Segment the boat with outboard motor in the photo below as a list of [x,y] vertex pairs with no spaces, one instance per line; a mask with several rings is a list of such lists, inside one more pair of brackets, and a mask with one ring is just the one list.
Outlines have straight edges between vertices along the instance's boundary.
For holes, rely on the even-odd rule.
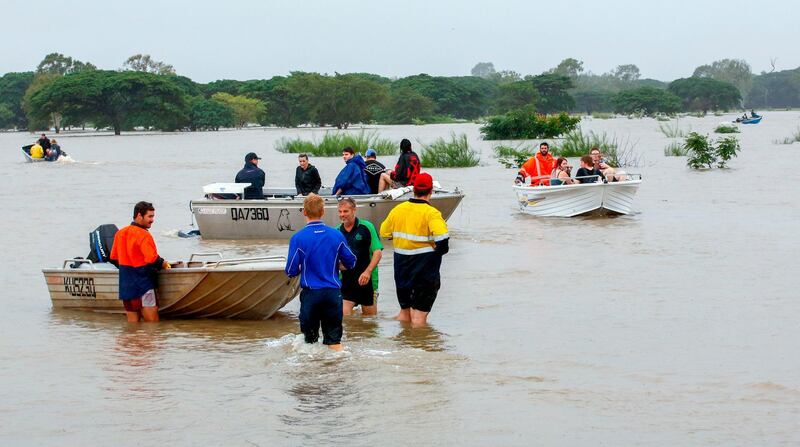
[[[249,183],[217,183],[204,186],[205,199],[190,201],[190,208],[201,237],[208,239],[287,239],[304,227],[306,222],[302,212],[304,196],[297,194],[295,188],[264,188],[265,200],[242,200],[244,189]],[[412,187],[406,187],[384,191],[380,194],[351,196],[359,206],[358,217],[371,221],[377,228],[395,206],[413,197]],[[434,188],[430,203],[440,211],[445,221],[449,218],[463,199],[464,193],[457,188],[451,191],[443,189],[434,181]],[[324,222],[334,227],[340,223],[337,211],[339,197],[332,195],[330,188],[323,188],[319,191],[325,202]],[[193,234],[191,230],[181,234]]]
[[[191,255],[187,262],[174,262],[171,269],[161,270],[158,274],[158,294],[159,316],[171,318],[219,318],[261,320],[268,318],[292,300],[298,294],[299,278],[288,278],[284,271],[286,258],[279,256],[255,257],[236,259],[224,259],[220,253],[200,253]],[[54,308],[70,309],[110,313],[124,313],[123,303],[118,298],[118,269],[112,264],[104,262],[94,263],[90,259],[77,258],[65,260],[61,268],[42,269]]]
[[752,113],[752,116],[748,117],[747,117],[746,113],[744,117],[738,117],[735,121],[736,123],[743,124],[756,124],[760,123],[763,117],[762,115],[757,115],[759,114]]
[[[571,184],[528,186],[514,185],[514,189],[517,199],[520,211],[526,214],[543,217],[571,217],[590,214],[631,214],[634,197],[642,181],[640,174],[630,174],[618,173],[616,177],[621,177],[621,181]],[[598,176],[589,176],[594,180]]]
[[22,146],[22,150],[23,156],[26,162],[30,163],[43,162],[54,162],[63,157],[67,156],[66,152],[61,151],[58,157],[54,159],[42,158],[32,158],[30,151],[33,146],[32,144],[30,145]]

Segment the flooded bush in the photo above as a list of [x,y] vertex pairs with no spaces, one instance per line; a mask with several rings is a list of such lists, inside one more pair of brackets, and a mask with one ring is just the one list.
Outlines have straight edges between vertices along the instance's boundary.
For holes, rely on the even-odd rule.
[[522,164],[535,154],[536,148],[532,146],[528,146],[521,144],[514,147],[510,146],[502,145],[495,146],[493,149],[494,155],[500,164],[507,168],[518,168],[522,166]]
[[[666,137],[671,138],[682,138],[686,136],[686,131],[680,128],[678,120],[677,119],[674,125],[667,123],[659,123],[659,129]],[[688,130],[691,131],[691,128]]]
[[470,148],[466,134],[457,135],[453,131],[449,140],[442,137],[437,138],[431,143],[427,145],[419,142],[423,149],[420,154],[421,165],[426,168],[472,167],[478,165],[480,158],[478,153]]
[[603,112],[592,112],[591,116],[595,119],[611,119],[615,118],[615,114],[611,113]]
[[664,149],[664,156],[687,156],[688,154],[687,150],[685,149],[684,145],[677,141],[673,141],[667,145]]
[[581,118],[572,117],[565,113],[557,115],[539,115],[527,107],[509,112],[504,115],[494,116],[487,119],[487,123],[480,130],[485,140],[505,140],[551,138],[564,134],[576,128]]
[[724,168],[729,160],[736,157],[741,148],[738,139],[734,136],[722,137],[712,143],[707,136],[692,132],[686,139],[684,145],[684,149],[688,154],[687,165],[693,169],[711,169],[715,163],[720,168]]
[[364,154],[368,148],[374,148],[379,155],[392,155],[398,152],[399,146],[386,138],[382,138],[375,132],[367,132],[363,130],[357,133],[343,132],[326,132],[320,141],[311,141],[298,138],[293,139],[283,138],[277,141],[275,147],[279,152],[288,153],[307,153],[314,156],[330,157],[341,156],[342,149],[349,146],[353,148],[356,153]]
[[792,135],[781,140],[774,140],[773,143],[776,144],[792,144],[796,142],[800,142],[800,125],[793,133]]
[[714,131],[715,133],[724,134],[739,133],[739,129],[733,124],[724,123],[717,126]]

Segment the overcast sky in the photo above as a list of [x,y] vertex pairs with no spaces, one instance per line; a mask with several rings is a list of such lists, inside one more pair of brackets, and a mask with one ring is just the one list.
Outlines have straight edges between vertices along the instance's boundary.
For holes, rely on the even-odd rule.
[[785,0],[764,1],[678,1],[662,2],[617,0],[595,1],[560,1],[377,0],[211,1],[165,0],[109,1],[3,0],[0,10],[0,73],[33,70],[47,53],[59,52],[105,69],[118,69],[131,54],[143,53],[173,65],[178,73],[203,83],[219,79],[262,79],[296,70],[324,72],[369,72],[392,77],[421,73],[436,75],[468,75],[475,62],[491,61],[498,70],[508,69],[524,74],[538,74],[570,56],[583,61],[585,69],[598,74],[629,62],[638,65],[643,76],[667,81],[691,75],[696,66],[724,58],[741,58],[749,62],[755,73],[770,69],[770,58],[777,58],[777,70],[800,67],[800,25],[800,2]]

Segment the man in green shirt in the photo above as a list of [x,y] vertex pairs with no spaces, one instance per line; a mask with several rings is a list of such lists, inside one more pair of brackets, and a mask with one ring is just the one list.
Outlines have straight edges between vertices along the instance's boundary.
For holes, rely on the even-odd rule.
[[354,307],[361,305],[363,315],[377,315],[378,277],[377,266],[382,256],[382,245],[373,224],[368,221],[356,218],[356,203],[352,198],[346,197],[339,202],[338,211],[342,223],[338,228],[345,237],[351,250],[355,254],[357,259],[355,268],[341,272],[343,307],[343,315],[351,315]]

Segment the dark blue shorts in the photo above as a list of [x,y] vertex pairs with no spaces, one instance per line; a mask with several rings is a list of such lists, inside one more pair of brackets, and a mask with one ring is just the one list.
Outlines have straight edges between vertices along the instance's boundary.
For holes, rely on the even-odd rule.
[[323,344],[332,345],[341,343],[343,331],[342,326],[342,297],[339,289],[328,288],[324,289],[309,289],[303,288],[300,294],[301,307],[299,317],[301,330],[304,334],[306,343],[316,343],[319,338],[319,330],[321,326],[323,336]]

